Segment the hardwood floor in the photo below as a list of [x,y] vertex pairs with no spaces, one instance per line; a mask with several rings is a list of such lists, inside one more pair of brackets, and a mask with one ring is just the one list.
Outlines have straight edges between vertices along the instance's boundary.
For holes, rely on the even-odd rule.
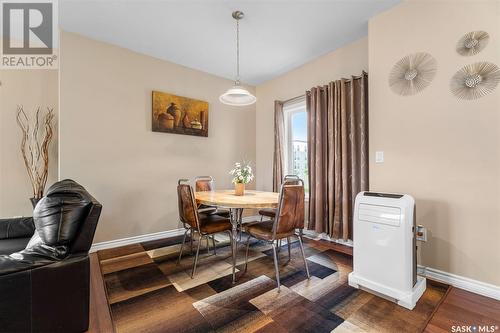
[[337,252],[343,253],[352,256],[353,254],[353,248],[350,246],[344,245],[337,243],[332,242],[325,240],[316,240],[310,239],[308,240],[314,243],[319,244],[333,250]]
[[[427,333],[439,333],[452,332],[453,327],[462,326],[466,329],[470,326],[472,332],[500,332],[500,302],[493,299],[475,294],[458,288],[452,287],[428,324],[424,332]],[[479,326],[488,327],[488,330],[480,330]]]
[[[456,288],[452,287],[437,308],[424,330],[427,333],[438,333],[451,332],[454,326],[463,326],[462,329],[469,327],[475,327],[486,325],[490,329],[484,332],[500,332],[500,301],[485,297]],[[90,324],[88,332],[106,332],[114,333],[115,329],[113,325],[111,314],[106,297],[106,292],[99,260],[98,255],[94,252],[91,256],[91,285],[90,308]],[[352,255],[352,248],[346,246],[324,241],[311,241],[324,248],[329,248],[342,253]],[[128,248],[123,248],[119,250],[124,252]],[[475,332],[479,331],[478,327]]]

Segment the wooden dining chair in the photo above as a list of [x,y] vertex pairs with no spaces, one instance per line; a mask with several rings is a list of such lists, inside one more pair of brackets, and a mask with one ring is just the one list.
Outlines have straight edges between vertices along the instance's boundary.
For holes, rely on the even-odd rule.
[[[232,226],[229,218],[225,218],[214,214],[210,215],[199,213],[192,186],[187,183],[188,179],[180,179],[177,188],[178,200],[179,218],[186,230],[185,231],[177,263],[179,264],[182,257],[184,245],[185,244],[188,232],[190,233],[191,243],[191,251],[192,249],[192,241],[196,233],[198,236],[198,241],[196,253],[191,274],[191,278],[193,278],[195,273],[198,260],[200,247],[203,237],[205,237],[207,241],[207,252],[210,248],[209,243],[210,237],[217,233],[224,232],[228,232],[232,243],[232,234],[231,232]],[[214,237],[212,237],[214,252],[216,254],[215,250],[216,246]]]
[[[245,271],[247,270],[249,245],[251,237],[269,242],[272,246],[273,250],[275,270],[278,289],[280,291],[280,281],[277,252],[278,241],[285,238],[287,239],[289,259],[291,256],[291,252],[290,237],[297,237],[302,255],[308,280],[310,276],[303,246],[302,233],[304,226],[304,185],[302,179],[288,179],[283,182],[280,190],[279,205],[274,220],[246,225],[245,230],[248,234],[245,259]],[[295,232],[299,230],[298,234]]]

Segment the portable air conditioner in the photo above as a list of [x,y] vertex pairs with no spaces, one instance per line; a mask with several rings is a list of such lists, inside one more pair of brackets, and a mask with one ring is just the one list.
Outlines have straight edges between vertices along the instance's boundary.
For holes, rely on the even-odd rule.
[[416,259],[415,218],[414,212],[415,203],[413,198],[409,195],[367,192],[361,192],[356,196],[353,223],[353,270],[348,277],[349,285],[389,297],[394,300],[400,305],[411,310],[426,289],[426,279],[417,275]]

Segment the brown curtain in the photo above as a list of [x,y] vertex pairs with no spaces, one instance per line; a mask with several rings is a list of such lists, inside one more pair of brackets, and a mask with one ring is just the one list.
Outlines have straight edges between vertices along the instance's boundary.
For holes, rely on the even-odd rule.
[[278,192],[284,175],[283,174],[284,148],[284,125],[283,106],[283,102],[279,101],[275,101],[274,122],[274,147],[273,170],[273,191]]
[[310,192],[309,209],[309,221],[308,228],[320,233],[326,233],[331,237],[337,239],[352,239],[352,219],[355,196],[361,191],[368,190],[368,76],[364,71],[362,76],[334,81],[325,86],[312,88],[306,95],[306,103],[308,114],[308,161]]

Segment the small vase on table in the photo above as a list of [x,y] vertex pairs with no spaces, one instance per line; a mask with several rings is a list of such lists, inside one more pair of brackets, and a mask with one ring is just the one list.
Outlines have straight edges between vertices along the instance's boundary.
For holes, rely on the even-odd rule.
[[245,188],[245,184],[243,183],[235,183],[235,195],[238,196],[243,196],[244,194]]
[[245,189],[245,184],[247,184],[253,180],[254,176],[252,172],[252,169],[249,164],[243,164],[239,162],[234,164],[234,168],[228,173],[233,176],[232,183],[234,183],[235,189],[235,196],[243,196]]

